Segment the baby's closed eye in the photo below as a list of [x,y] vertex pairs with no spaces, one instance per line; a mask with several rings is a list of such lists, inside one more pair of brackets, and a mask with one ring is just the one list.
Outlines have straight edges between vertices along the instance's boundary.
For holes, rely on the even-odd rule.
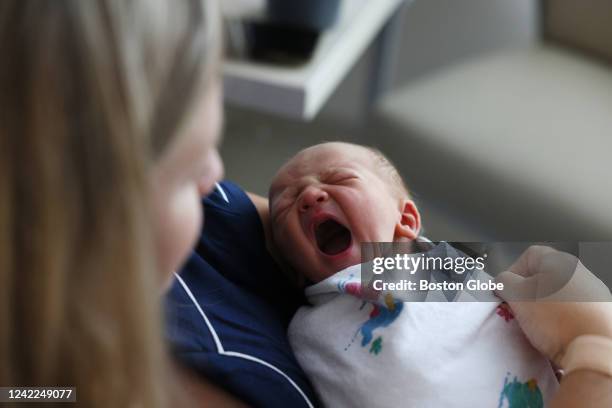
[[348,182],[353,180],[358,179],[358,175],[354,173],[350,172],[339,171],[335,171],[327,174],[322,177],[323,181],[330,184],[341,184],[345,182]]

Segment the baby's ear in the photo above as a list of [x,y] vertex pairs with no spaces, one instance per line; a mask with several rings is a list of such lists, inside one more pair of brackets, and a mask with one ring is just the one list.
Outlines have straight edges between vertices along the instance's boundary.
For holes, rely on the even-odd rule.
[[421,226],[420,215],[415,203],[411,200],[407,199],[403,199],[400,203],[400,219],[397,223],[395,229],[394,241],[406,240],[406,239],[411,241],[416,239],[419,234]]

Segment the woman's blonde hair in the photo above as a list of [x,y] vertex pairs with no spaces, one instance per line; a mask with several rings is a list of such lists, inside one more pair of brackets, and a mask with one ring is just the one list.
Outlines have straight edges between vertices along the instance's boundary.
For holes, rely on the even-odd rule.
[[155,267],[147,199],[150,167],[181,129],[196,99],[213,75],[219,60],[218,20],[213,1],[185,0],[53,0],[3,0],[0,4],[0,206],[0,386],[76,386],[78,404],[90,407],[157,407],[166,405],[169,376],[162,338],[160,298],[161,273]]

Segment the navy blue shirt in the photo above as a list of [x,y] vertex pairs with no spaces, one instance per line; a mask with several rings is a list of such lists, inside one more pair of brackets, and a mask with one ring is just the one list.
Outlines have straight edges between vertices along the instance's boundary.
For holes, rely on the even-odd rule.
[[167,336],[175,356],[183,363],[250,405],[258,407],[311,407],[319,405],[311,386],[295,358],[286,337],[286,329],[291,316],[303,301],[301,292],[290,285],[266,250],[263,230],[259,216],[253,204],[244,191],[234,184],[223,181],[203,202],[205,213],[205,224],[195,250],[176,277],[166,299]]

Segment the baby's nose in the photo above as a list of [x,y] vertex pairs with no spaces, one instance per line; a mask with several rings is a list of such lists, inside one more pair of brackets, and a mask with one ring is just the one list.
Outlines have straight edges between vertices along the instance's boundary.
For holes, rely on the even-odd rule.
[[301,195],[299,209],[303,212],[307,211],[316,205],[325,202],[328,198],[328,193],[318,187],[310,186],[305,188]]

